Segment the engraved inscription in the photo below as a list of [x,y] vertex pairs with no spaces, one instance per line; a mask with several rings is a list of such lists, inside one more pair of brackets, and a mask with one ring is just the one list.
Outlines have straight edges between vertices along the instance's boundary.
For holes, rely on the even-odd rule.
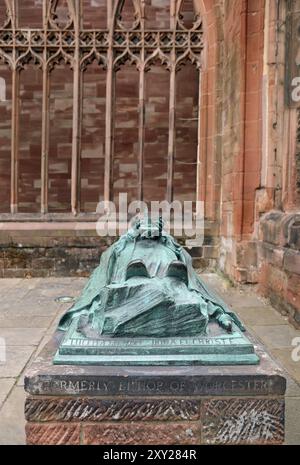
[[177,346],[199,346],[222,345],[226,346],[229,345],[233,345],[245,343],[244,338],[234,337],[211,338],[195,337],[193,338],[167,338],[129,339],[120,338],[119,340],[115,339],[92,339],[90,340],[77,338],[69,339],[64,343],[65,345],[78,346],[110,347],[138,347]]
[[[126,378],[106,380],[81,379],[77,380],[67,379],[53,379],[43,382],[38,393],[55,394],[73,394],[77,395],[85,393],[91,395],[158,395],[211,395],[223,395],[234,394],[247,395],[252,394],[268,395],[273,387],[273,381],[270,379],[228,379],[204,380],[195,378],[191,381],[185,379],[171,378],[169,379],[126,379]],[[37,394],[34,388],[31,392]]]

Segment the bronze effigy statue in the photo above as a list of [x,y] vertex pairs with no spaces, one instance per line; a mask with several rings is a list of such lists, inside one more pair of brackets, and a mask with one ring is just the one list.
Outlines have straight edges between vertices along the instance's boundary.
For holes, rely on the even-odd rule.
[[[140,355],[150,355],[157,352],[153,349],[161,341],[162,345],[174,347],[179,337],[198,337],[200,346],[205,337],[211,337],[212,344],[230,345],[237,337],[241,340],[249,342],[241,333],[244,329],[242,324],[235,314],[229,310],[225,304],[207,288],[193,268],[191,256],[172,237],[163,230],[163,223],[161,219],[154,223],[148,218],[137,220],[132,228],[116,242],[102,255],[100,264],[92,274],[78,301],[61,319],[59,329],[67,332],[65,346],[57,355],[57,363],[62,360],[60,356],[79,354],[82,358],[80,363],[84,363],[85,356],[93,356],[96,363],[101,363],[101,357],[96,360],[97,355],[103,355],[103,351],[113,356],[118,354],[118,347],[122,356],[129,355],[135,346],[134,355],[139,356],[138,347],[147,346],[146,352],[142,350]],[[70,344],[72,348],[67,354]]]

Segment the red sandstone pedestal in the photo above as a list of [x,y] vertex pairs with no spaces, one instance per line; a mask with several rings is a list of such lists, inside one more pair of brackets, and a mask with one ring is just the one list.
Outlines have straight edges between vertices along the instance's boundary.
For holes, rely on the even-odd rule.
[[27,444],[135,444],[186,445],[209,444],[281,444],[284,440],[284,398],[286,383],[283,373],[259,345],[255,344],[256,350],[261,359],[260,366],[234,366],[212,367],[199,366],[171,367],[112,367],[90,366],[53,366],[52,361],[60,340],[60,335],[56,334],[32,365],[25,378],[25,388],[28,394],[25,407]]

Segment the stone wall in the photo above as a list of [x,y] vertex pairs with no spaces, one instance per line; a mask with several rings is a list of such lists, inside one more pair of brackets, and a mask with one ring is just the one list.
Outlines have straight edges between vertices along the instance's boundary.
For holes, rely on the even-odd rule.
[[[101,237],[97,235],[95,222],[78,221],[60,222],[34,222],[27,221],[23,223],[4,223],[0,229],[0,278],[21,277],[72,276],[89,276],[92,271],[99,263],[102,252],[115,241],[116,237]],[[186,248],[193,258],[194,266],[200,270],[208,270],[215,269],[219,253],[218,240],[214,235],[211,222],[205,222],[206,237],[203,246]],[[179,242],[184,246],[185,238],[178,238]]]
[[259,285],[261,291],[281,313],[288,316],[291,322],[300,327],[300,214],[285,214],[282,212],[274,211],[267,214],[262,218],[260,226],[260,240],[258,244],[258,250],[260,274]]

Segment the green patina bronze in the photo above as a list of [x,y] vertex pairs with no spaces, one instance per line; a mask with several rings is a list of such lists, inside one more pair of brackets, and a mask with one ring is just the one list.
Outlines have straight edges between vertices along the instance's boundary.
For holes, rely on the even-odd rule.
[[100,263],[91,276],[79,299],[60,321],[59,330],[67,331],[54,360],[54,364],[165,365],[208,364],[213,365],[236,364],[255,364],[259,361],[250,342],[242,333],[244,329],[242,324],[235,314],[211,291],[206,287],[193,268],[191,257],[172,237],[163,230],[162,219],[154,223],[147,219],[137,220],[134,226],[102,255]]

